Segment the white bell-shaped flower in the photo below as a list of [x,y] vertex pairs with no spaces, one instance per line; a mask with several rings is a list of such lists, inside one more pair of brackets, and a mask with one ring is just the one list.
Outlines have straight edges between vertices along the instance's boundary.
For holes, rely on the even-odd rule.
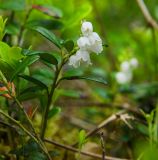
[[121,71],[126,72],[128,72],[130,70],[130,66],[131,67],[129,62],[127,61],[123,61],[125,62],[122,62],[120,67]]
[[82,61],[87,63],[88,65],[91,64],[90,55],[89,57],[89,52],[88,51],[79,49],[76,53],[76,54],[71,56],[69,60],[69,65],[72,65],[76,68],[79,66]]
[[86,37],[81,37],[77,40],[77,44],[79,48],[84,49],[88,49],[90,45],[89,39]]
[[103,50],[102,41],[98,34],[95,32],[92,33],[92,34],[88,36],[88,37],[90,44],[90,48],[89,48],[91,52],[93,52],[97,54],[101,53]]
[[69,65],[71,65],[75,68],[77,68],[80,64],[80,60],[78,56],[74,55],[72,55],[69,59]]
[[81,31],[84,36],[87,36],[93,32],[93,27],[91,22],[90,22],[84,21],[86,22],[83,22],[81,27]]
[[76,53],[76,54],[71,56],[69,60],[69,65],[73,65],[74,67],[78,67],[82,61],[88,63],[86,64],[91,64],[90,57],[90,53],[93,52],[97,54],[101,53],[103,49],[101,37],[100,39],[99,35],[95,32],[93,32],[93,27],[91,23],[89,22],[83,22],[81,27],[81,31],[83,36],[81,37],[77,40],[77,44],[79,48],[79,49]]
[[137,58],[132,58],[129,63],[130,63],[131,67],[136,68],[137,68],[139,64]]
[[118,72],[116,75],[116,79],[119,84],[123,84],[128,83],[131,81],[132,77],[132,73],[130,72]]

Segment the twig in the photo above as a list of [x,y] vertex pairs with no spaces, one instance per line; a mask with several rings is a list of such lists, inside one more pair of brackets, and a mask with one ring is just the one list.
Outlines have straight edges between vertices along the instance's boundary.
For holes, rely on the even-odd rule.
[[11,124],[5,122],[1,120],[0,119],[0,124],[1,124],[8,127],[13,129],[16,130],[16,129],[13,125],[9,125]]
[[121,111],[112,115],[108,118],[99,124],[96,128],[92,130],[87,133],[86,138],[87,138],[98,132],[99,130],[103,128],[108,124],[113,121],[114,121],[119,118],[121,117],[119,116],[126,112],[124,109],[123,111]]
[[[86,134],[86,138],[87,138],[98,132],[99,130],[103,128],[108,124],[113,121],[114,121],[119,118],[120,118],[120,114],[121,115],[127,111],[123,110],[119,112],[112,115],[108,118],[101,122],[97,127],[90,131]],[[79,143],[77,142],[72,145],[73,146],[75,146]]]
[[[47,139],[44,139],[44,141],[50,144],[52,144],[56,146],[60,147],[73,152],[77,152],[78,154],[79,150],[73,147],[67,145],[61,144],[55,141],[51,141]],[[97,154],[89,152],[81,151],[80,152],[81,154],[87,156],[99,159],[102,159],[102,155]],[[106,160],[128,160],[130,159],[119,158],[108,156],[106,156]]]
[[100,134],[100,138],[102,150],[102,160],[106,160],[105,154],[106,156],[105,146],[104,137],[104,133],[102,131]]
[[47,156],[49,159],[50,160],[51,160],[51,158],[48,153],[46,149],[46,147],[44,147],[44,146],[39,140],[37,136],[36,138],[33,134],[32,136],[32,133],[27,130],[20,122],[14,119],[5,113],[1,110],[0,109],[0,114],[1,114],[5,117],[7,118],[22,129],[25,133],[37,143],[42,150]]
[[17,42],[20,47],[22,44],[22,39],[25,28],[25,26],[30,15],[33,9],[31,9],[33,8],[29,9],[27,13],[23,23],[20,29],[18,37],[18,42]]
[[140,8],[142,12],[144,17],[150,26],[156,29],[157,31],[158,29],[158,24],[153,18],[149,12],[148,9],[145,4],[143,0],[136,0],[138,5]]

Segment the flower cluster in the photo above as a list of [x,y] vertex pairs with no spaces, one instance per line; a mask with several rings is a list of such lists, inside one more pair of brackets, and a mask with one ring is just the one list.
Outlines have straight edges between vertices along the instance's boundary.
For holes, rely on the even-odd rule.
[[93,27],[91,23],[89,22],[83,22],[81,28],[82,36],[77,40],[77,44],[79,48],[79,49],[76,53],[76,54],[71,56],[69,60],[69,65],[71,65],[75,67],[75,68],[79,66],[81,61],[88,63],[86,64],[91,64],[90,55],[90,53],[94,52],[94,53],[98,54],[102,52],[103,48],[102,43],[102,41],[98,34],[95,32],[93,32]]
[[128,83],[132,80],[133,75],[133,71],[132,73],[133,69],[134,69],[138,67],[138,60],[135,58],[130,59],[132,60],[122,62],[120,68],[121,71],[116,74],[116,79],[119,84],[123,84]]

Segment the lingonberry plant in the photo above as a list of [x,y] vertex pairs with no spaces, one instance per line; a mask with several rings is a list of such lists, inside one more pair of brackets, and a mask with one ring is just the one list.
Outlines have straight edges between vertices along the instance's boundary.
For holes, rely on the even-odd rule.
[[[17,45],[13,47],[11,42],[12,38],[12,34],[8,34],[8,28],[5,28],[6,22],[10,23],[9,19],[4,20],[1,16],[0,18],[0,81],[1,85],[0,90],[0,94],[6,98],[7,108],[1,108],[0,113],[4,122],[19,133],[24,136],[23,140],[27,143],[23,145],[19,143],[17,148],[12,150],[11,153],[16,155],[17,157],[22,156],[27,159],[33,159],[35,156],[40,158],[34,158],[37,159],[52,159],[50,153],[44,143],[45,139],[45,131],[46,133],[48,119],[54,114],[58,113],[61,109],[54,107],[53,100],[55,91],[59,86],[61,81],[68,80],[82,79],[94,81],[104,84],[106,84],[106,81],[100,78],[81,76],[74,74],[68,76],[64,76],[65,74],[63,68],[69,65],[72,67],[80,67],[80,65],[85,65],[81,62],[84,62],[88,64],[92,64],[90,58],[90,54],[100,54],[103,50],[102,40],[96,32],[93,32],[93,26],[91,22],[86,21],[82,21],[81,26],[81,32],[82,36],[77,40],[77,44],[71,40],[65,40],[58,38],[55,34],[44,27],[39,25],[29,25],[29,30],[33,30],[40,34],[53,44],[58,48],[58,53],[56,54],[49,52],[32,50],[30,46],[28,49],[22,47],[23,41],[25,41],[24,36],[25,31],[26,33],[26,28],[27,21],[31,13],[34,9],[47,11],[47,9],[41,6],[37,6],[33,5],[32,9],[29,9],[17,37]],[[42,116],[41,127],[37,131],[33,123],[32,118],[36,113],[36,109],[25,108],[22,103],[24,99],[25,100],[33,97],[40,91],[41,96],[45,97],[43,108],[41,112]],[[51,71],[53,76],[49,85],[29,75],[29,66],[40,61],[45,65],[49,67]],[[25,85],[26,80],[27,81],[34,84],[34,86],[26,89],[19,87]],[[81,151],[81,145],[83,142],[79,140],[79,148]],[[30,93],[34,90],[33,94]],[[38,68],[39,71],[42,68]],[[13,44],[16,42],[14,40]],[[83,137],[79,139],[85,138]]]
[[[146,160],[157,160],[158,154],[158,82],[157,71],[158,73],[157,39],[158,24],[156,21],[157,14],[155,1],[147,1],[147,6],[143,0],[130,1],[82,0],[77,1],[73,0],[0,0],[0,160],[88,160],[92,159],[109,160],[129,160],[133,159]],[[108,43],[106,49],[104,43]]]

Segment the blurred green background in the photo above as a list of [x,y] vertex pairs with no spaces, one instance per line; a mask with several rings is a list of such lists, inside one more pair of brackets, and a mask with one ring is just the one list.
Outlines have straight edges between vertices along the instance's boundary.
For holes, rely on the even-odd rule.
[[[62,83],[60,88],[56,92],[54,100],[56,105],[62,108],[62,115],[57,116],[50,121],[47,133],[47,137],[52,137],[64,143],[72,144],[76,138],[78,131],[82,126],[78,127],[70,117],[76,117],[85,121],[91,126],[96,125],[121,108],[129,107],[129,114],[136,116],[137,121],[130,121],[133,129],[129,129],[127,125],[119,121],[109,124],[106,129],[103,129],[105,133],[106,149],[108,154],[120,157],[127,157],[137,159],[142,152],[141,147],[142,143],[147,142],[150,137],[148,131],[148,126],[142,115],[134,113],[141,109],[148,114],[158,106],[158,35],[158,31],[149,25],[146,21],[136,1],[130,0],[67,0],[15,0],[14,6],[12,4],[13,0],[0,0],[0,15],[8,19],[6,27],[6,35],[3,40],[12,45],[17,45],[19,31],[28,12],[31,7],[39,5],[46,7],[49,10],[42,12],[38,8],[32,11],[24,27],[26,27],[21,44],[22,48],[31,48],[35,50],[58,52],[58,49],[38,34],[29,29],[31,26],[40,25],[54,32],[59,37],[65,40],[70,39],[75,42],[81,34],[80,28],[82,20],[92,21],[94,27],[94,31],[98,32],[103,41],[103,43],[107,45],[102,53],[98,55],[92,54],[92,66],[82,66],[76,69],[65,66],[64,70],[67,74],[72,73],[79,75],[83,73],[87,75],[92,75],[106,79],[108,83],[107,87],[90,82],[77,81]],[[134,57],[138,58],[139,66],[133,71],[133,78],[130,83],[119,85],[116,80],[115,75],[120,69],[120,64],[124,61],[129,60]],[[41,80],[46,84],[50,84],[53,76],[49,69],[40,64],[36,64],[31,67],[29,72],[33,76]],[[153,18],[158,22],[158,4],[157,0],[144,0],[147,7]],[[147,156],[141,159],[147,160],[151,159],[150,154],[154,157],[152,160],[158,160],[156,153],[157,148],[152,150],[145,148]],[[99,140],[97,136],[89,140],[98,147]],[[35,124],[39,127],[40,114],[35,117]],[[35,98],[30,100],[31,104],[37,103]],[[30,99],[26,96],[23,100],[27,101]],[[2,97],[1,104],[4,104],[4,100]],[[69,119],[70,124],[64,119]],[[26,85],[22,84],[21,89]],[[89,144],[89,148],[94,145]],[[65,127],[60,128],[61,124]],[[8,3],[4,5],[4,1]],[[11,38],[7,38],[11,35]],[[86,129],[85,125],[83,128]],[[139,120],[144,122],[139,122]],[[149,156],[150,158],[145,158]]]

